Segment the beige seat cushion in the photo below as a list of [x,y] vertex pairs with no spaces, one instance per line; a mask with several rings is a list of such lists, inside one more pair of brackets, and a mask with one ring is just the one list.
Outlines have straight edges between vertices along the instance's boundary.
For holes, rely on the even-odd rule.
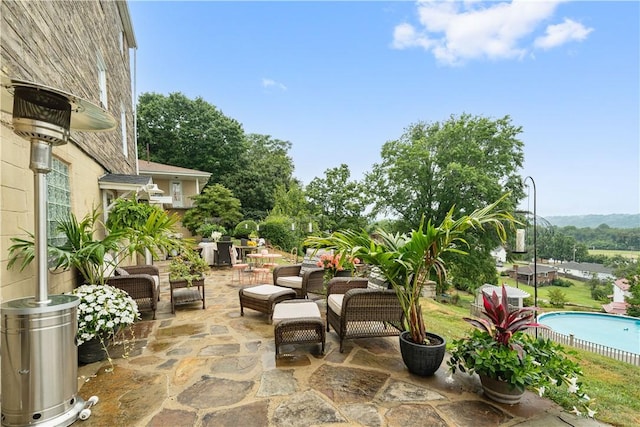
[[339,316],[341,315],[341,310],[343,302],[344,296],[344,294],[331,294],[328,298],[328,305],[331,310]]
[[277,277],[277,285],[295,289],[301,289],[302,287],[302,282],[303,278],[299,276],[285,276],[281,277]]
[[283,292],[292,291],[288,288],[282,287],[280,286],[268,285],[260,285],[243,289],[243,295],[252,298],[260,300],[268,300],[270,296]]
[[315,302],[296,302],[290,303],[284,302],[286,303],[280,303],[275,305],[273,315],[273,323],[275,324],[280,321],[287,319],[306,318],[316,318],[320,319],[321,317],[319,309]]

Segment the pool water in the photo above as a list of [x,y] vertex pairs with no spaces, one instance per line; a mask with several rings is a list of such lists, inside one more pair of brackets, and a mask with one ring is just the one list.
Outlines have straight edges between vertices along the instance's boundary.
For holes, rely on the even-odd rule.
[[576,338],[640,355],[640,319],[631,317],[596,313],[572,312],[554,312],[542,314],[538,317],[538,322],[549,327],[559,334],[572,335]]

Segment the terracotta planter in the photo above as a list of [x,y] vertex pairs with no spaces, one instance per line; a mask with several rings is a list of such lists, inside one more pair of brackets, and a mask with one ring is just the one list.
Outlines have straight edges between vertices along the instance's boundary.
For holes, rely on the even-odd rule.
[[405,331],[400,334],[400,347],[403,360],[409,371],[414,374],[421,376],[431,376],[437,371],[441,364],[445,354],[445,349],[446,343],[445,339],[435,334],[427,333],[427,336],[434,340],[439,341],[441,344],[427,345],[414,343],[411,339],[408,331]]
[[514,388],[508,383],[504,381],[491,378],[485,375],[479,375],[483,389],[485,395],[491,399],[499,403],[511,404],[515,404],[519,403],[525,391],[524,389]]

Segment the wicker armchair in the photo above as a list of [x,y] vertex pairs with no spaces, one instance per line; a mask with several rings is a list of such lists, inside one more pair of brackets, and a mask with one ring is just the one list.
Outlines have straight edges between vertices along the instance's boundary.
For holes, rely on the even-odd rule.
[[[158,297],[158,302],[160,299],[160,292],[159,288],[160,280],[160,273],[158,267],[154,265],[131,265],[133,266],[118,267],[124,270],[130,275],[137,274],[147,274],[152,276],[155,282],[156,290]],[[115,274],[118,275],[118,270],[117,268]]]
[[323,283],[324,269],[318,268],[308,269],[301,275],[302,264],[297,264],[293,265],[285,265],[274,268],[273,273],[273,284],[279,286],[291,288],[296,292],[296,298],[306,298],[308,292],[315,293],[322,293],[323,287]]
[[345,339],[372,337],[392,336],[399,335],[403,329],[403,312],[394,290],[367,289],[368,282],[367,278],[346,278],[340,277],[331,279],[327,287],[327,302],[326,307],[327,333],[331,326],[339,336],[340,342],[340,352],[343,352],[343,343]]
[[154,321],[156,317],[158,294],[158,290],[154,278],[148,274],[128,274],[109,277],[107,280],[107,284],[123,290],[129,294],[136,302],[140,311],[152,311]]
[[332,252],[320,249],[319,250],[308,248],[301,264],[287,265],[276,267],[273,271],[273,284],[279,286],[287,287],[295,290],[298,298],[306,298],[308,292],[312,293],[321,294],[324,292],[324,268],[318,268],[317,262],[319,261],[322,254]]

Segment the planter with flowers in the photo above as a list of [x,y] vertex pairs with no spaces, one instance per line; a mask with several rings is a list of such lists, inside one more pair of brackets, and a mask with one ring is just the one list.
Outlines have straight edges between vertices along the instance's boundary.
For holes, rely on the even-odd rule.
[[355,267],[356,265],[360,264],[360,260],[354,257],[344,256],[340,254],[322,253],[316,265],[324,269],[323,281],[325,286],[334,277],[350,277],[354,275]]
[[486,318],[464,318],[476,328],[465,338],[453,341],[448,364],[453,374],[457,370],[471,374],[475,373],[479,375],[484,392],[490,399],[503,403],[513,404],[518,403],[526,388],[533,388],[542,396],[548,387],[565,385],[569,393],[575,394],[579,404],[585,407],[587,415],[592,416],[596,413],[589,406],[589,398],[580,388],[579,376],[583,373],[578,364],[568,358],[568,352],[562,346],[547,339],[535,337],[524,331],[529,328],[547,328],[534,321],[535,308],[526,308],[509,311],[506,290],[503,285],[501,299],[495,291],[491,297],[483,294],[484,309],[483,313]]
[[133,324],[135,320],[139,318],[137,303],[123,290],[107,285],[83,285],[74,289],[71,294],[79,297],[80,301],[77,310],[78,328],[77,332],[78,354],[78,361],[83,364],[95,362],[109,358],[108,347],[109,343],[120,330]]

